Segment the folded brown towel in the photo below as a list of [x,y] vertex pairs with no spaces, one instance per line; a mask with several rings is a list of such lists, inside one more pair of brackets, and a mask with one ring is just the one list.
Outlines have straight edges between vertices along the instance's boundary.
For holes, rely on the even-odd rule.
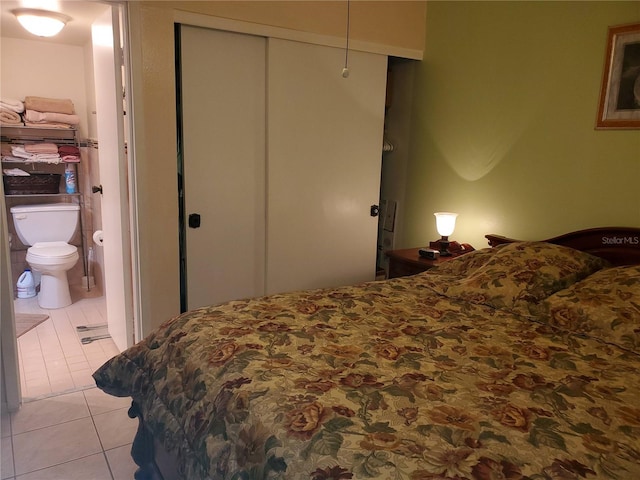
[[58,154],[58,145],[51,143],[36,143],[34,144],[25,144],[24,148],[26,152],[31,153],[54,154]]
[[61,99],[31,96],[26,96],[24,101],[25,109],[34,110],[41,112],[49,112],[66,114],[70,115],[74,115],[75,111],[73,103],[70,99]]
[[80,123],[79,115],[72,114],[74,115],[52,112],[43,112],[27,109],[24,114],[25,121],[33,123],[65,123],[71,125],[76,125]]
[[64,123],[51,122],[47,123],[37,123],[25,121],[25,126],[44,128],[70,129],[74,126]]

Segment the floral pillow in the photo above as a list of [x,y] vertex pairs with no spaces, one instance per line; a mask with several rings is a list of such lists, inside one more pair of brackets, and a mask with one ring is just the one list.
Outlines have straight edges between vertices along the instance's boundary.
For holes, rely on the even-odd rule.
[[437,284],[438,291],[448,297],[456,297],[478,304],[484,304],[526,315],[535,313],[537,304],[554,293],[567,287],[608,265],[606,261],[584,252],[565,247],[543,242],[516,242],[495,247],[487,261],[468,275],[459,277]]
[[542,320],[561,329],[594,337],[640,354],[640,265],[609,268],[599,271],[580,282],[551,296],[543,303],[543,307],[548,311],[548,315],[541,316]]
[[452,275],[456,276],[463,275],[469,275],[482,266],[491,259],[496,250],[495,248],[483,248],[485,249],[475,250],[453,258],[428,271],[431,274]]

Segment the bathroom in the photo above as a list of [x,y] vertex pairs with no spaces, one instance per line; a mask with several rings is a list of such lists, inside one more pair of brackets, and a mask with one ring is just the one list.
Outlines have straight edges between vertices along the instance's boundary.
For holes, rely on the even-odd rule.
[[[81,160],[75,164],[78,196],[2,196],[2,208],[6,216],[8,236],[2,235],[3,248],[10,248],[11,296],[16,299],[18,279],[28,265],[26,261],[27,247],[17,236],[10,209],[18,205],[66,202],[81,205],[78,227],[69,244],[77,247],[79,259],[67,273],[68,282],[74,307],[87,299],[102,299],[107,312],[101,314],[101,320],[109,324],[108,330],[119,350],[123,349],[133,336],[131,315],[119,315],[125,308],[127,282],[121,279],[131,274],[113,251],[116,242],[110,241],[111,250],[97,244],[94,238],[95,231],[108,230],[105,239],[123,237],[118,229],[123,222],[121,212],[128,209],[120,203],[128,186],[116,183],[123,177],[120,153],[126,163],[125,150],[126,140],[119,142],[127,127],[115,124],[123,119],[113,114],[105,123],[103,114],[111,114],[104,106],[104,97],[122,99],[123,87],[116,89],[115,74],[105,76],[103,68],[105,50],[110,57],[111,69],[114,65],[113,42],[105,42],[106,47],[97,42],[95,35],[106,19],[108,34],[119,31],[119,25],[112,16],[112,11],[121,13],[120,6],[94,2],[59,2],[72,19],[59,36],[45,39],[22,32],[11,10],[20,7],[20,2],[2,1],[1,72],[2,98],[19,99],[32,96],[71,100],[80,119],[77,129],[77,138]],[[25,303],[18,298],[14,304],[15,312],[20,313]],[[61,166],[40,164],[37,169],[50,170]],[[50,316],[58,316],[63,309],[49,310]],[[104,194],[93,189],[106,186]],[[111,228],[109,222],[115,222],[117,226]],[[131,325],[124,325],[129,318]],[[6,366],[7,358],[2,356]],[[64,193],[64,183],[60,187]],[[125,76],[118,72],[124,81]],[[94,36],[92,41],[92,23]]]

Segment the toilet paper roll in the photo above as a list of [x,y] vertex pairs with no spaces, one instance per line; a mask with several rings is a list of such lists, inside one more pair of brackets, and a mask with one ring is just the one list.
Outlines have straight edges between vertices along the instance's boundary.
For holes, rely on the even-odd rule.
[[98,230],[94,232],[93,237],[94,242],[99,246],[103,246],[103,232],[102,230]]

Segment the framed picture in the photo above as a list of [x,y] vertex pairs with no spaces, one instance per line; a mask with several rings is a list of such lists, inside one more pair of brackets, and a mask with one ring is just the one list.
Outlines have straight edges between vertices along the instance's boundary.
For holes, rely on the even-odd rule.
[[597,129],[635,129],[640,128],[640,23],[610,27],[608,31],[608,37],[607,46],[596,126]]

